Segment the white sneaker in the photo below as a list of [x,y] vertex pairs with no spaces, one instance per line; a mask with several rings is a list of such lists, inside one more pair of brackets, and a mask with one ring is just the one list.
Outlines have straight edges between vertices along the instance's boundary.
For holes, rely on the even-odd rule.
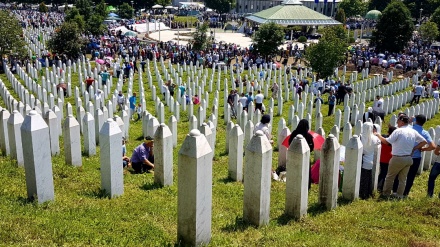
[[272,175],[273,180],[278,181],[280,181],[279,177],[276,172],[273,172]]

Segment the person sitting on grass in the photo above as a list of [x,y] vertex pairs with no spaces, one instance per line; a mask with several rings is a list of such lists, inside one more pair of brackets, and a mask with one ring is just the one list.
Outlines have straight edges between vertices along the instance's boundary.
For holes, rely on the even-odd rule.
[[134,149],[133,153],[131,157],[131,163],[132,167],[136,173],[140,173],[149,172],[154,169],[154,155],[153,151],[154,143],[153,138],[149,136],[145,137],[144,142]]

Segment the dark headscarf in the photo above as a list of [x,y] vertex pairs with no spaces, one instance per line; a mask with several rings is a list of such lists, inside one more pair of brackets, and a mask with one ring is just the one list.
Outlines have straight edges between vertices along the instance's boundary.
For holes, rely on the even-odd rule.
[[313,137],[309,132],[308,134],[309,129],[309,125],[308,120],[304,119],[302,119],[298,124],[297,128],[291,133],[289,140],[289,145],[290,145],[294,138],[299,134],[301,134],[306,140],[309,146],[311,153],[314,149]]

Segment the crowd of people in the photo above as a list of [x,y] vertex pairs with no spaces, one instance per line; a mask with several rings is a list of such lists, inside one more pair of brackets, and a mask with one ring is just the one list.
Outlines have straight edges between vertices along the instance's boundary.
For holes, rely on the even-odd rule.
[[[411,117],[400,113],[397,122],[398,129],[389,125],[387,135],[382,136],[380,127],[367,121],[370,117],[373,121],[382,112],[383,100],[379,95],[372,106],[365,114],[361,137],[363,148],[361,176],[360,197],[365,199],[370,197],[373,191],[372,172],[375,146],[382,145],[379,181],[379,188],[383,196],[390,196],[392,192],[400,199],[409,195],[416,173],[420,166],[421,152],[434,150],[436,155],[440,154],[440,148],[423,128],[426,118],[422,115]],[[133,29],[129,23],[110,24],[105,34],[99,36],[83,35],[88,41],[92,59],[116,58],[116,56],[129,57],[121,63],[115,66],[118,78],[121,72],[126,78],[132,68],[136,74],[138,69],[145,70],[146,60],[165,58],[176,64],[198,62],[208,67],[215,63],[224,63],[228,65],[233,62],[238,65],[234,69],[247,69],[255,65],[269,64],[269,67],[278,68],[273,58],[264,58],[253,52],[253,46],[241,47],[235,44],[218,43],[202,51],[194,51],[191,44],[179,45],[175,42],[145,42],[139,39],[125,36],[121,31],[113,31],[116,26],[126,25],[128,29]],[[346,62],[351,63],[359,70],[380,66],[385,69],[393,68],[417,73],[421,80],[414,88],[414,97],[410,104],[418,104],[421,97],[439,97],[438,80],[433,74],[440,74],[440,51],[431,49],[429,43],[424,42],[415,33],[411,42],[402,53],[379,52],[365,45],[354,46],[346,55]],[[328,116],[332,115],[336,105],[343,103],[346,94],[354,93],[350,81],[342,83],[340,78],[319,78],[311,82],[293,77],[289,82],[293,84],[299,97],[308,84],[311,93],[316,96],[315,102],[328,103]],[[273,144],[270,128],[270,116],[264,113],[264,96],[260,90],[255,90],[256,95],[252,94],[254,82],[245,80],[235,82],[237,87],[241,82],[247,89],[240,95],[233,89],[228,96],[228,103],[231,107],[232,117],[237,117],[235,102],[240,102],[243,110],[247,110],[251,101],[255,104],[255,110],[260,110],[263,114],[261,121],[257,124],[254,131],[262,131]],[[130,158],[126,156],[125,139],[122,144],[124,167],[130,167],[137,173],[149,172],[154,169],[154,139],[146,136],[144,142],[135,148]],[[65,13],[52,11],[44,14],[33,10],[12,10],[20,20],[23,27],[45,28],[59,26],[63,21]],[[289,142],[298,134],[304,135],[312,152],[314,150],[313,139],[309,133],[309,123],[303,118],[294,131]],[[136,92],[129,99],[130,116],[133,121],[140,119],[142,106],[137,103]],[[433,196],[435,178],[440,174],[440,158],[437,158],[429,176],[428,195]],[[49,58],[50,65],[58,63],[58,59],[65,63],[69,58],[63,55],[52,54],[47,50],[43,50],[41,59]],[[281,53],[287,57],[301,57],[298,46],[289,45],[286,51]],[[25,64],[32,62],[33,58],[25,58],[21,60],[12,57],[8,60],[14,68],[14,63]],[[101,72],[102,83],[105,84],[110,75],[107,71],[112,64],[107,64]],[[168,89],[170,93],[174,93],[176,85],[169,81],[163,85],[162,93]],[[123,109],[125,102],[124,94],[119,91],[117,99],[119,110]],[[279,88],[278,84],[274,82],[270,88],[273,98],[277,99]],[[201,103],[197,94],[187,99],[187,104],[191,99],[195,105]],[[95,80],[89,76],[85,81],[88,90]],[[278,167],[276,171],[277,175],[285,171],[285,167]],[[186,88],[183,84],[180,89],[181,96],[185,95]],[[172,20],[169,18],[164,20],[172,24]],[[31,37],[35,41],[41,37]],[[97,98],[101,91],[97,90]],[[301,70],[300,64],[296,69]],[[310,183],[317,182],[310,179]],[[244,63],[244,68],[239,67]]]

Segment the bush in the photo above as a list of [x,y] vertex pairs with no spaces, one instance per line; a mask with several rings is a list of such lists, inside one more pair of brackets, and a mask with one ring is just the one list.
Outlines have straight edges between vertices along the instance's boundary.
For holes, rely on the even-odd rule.
[[308,39],[306,39],[308,38],[304,36],[300,36],[298,39],[298,42],[305,43],[306,43]]
[[348,43],[353,44],[351,43],[355,43],[355,41],[354,37],[350,37],[348,40]]

